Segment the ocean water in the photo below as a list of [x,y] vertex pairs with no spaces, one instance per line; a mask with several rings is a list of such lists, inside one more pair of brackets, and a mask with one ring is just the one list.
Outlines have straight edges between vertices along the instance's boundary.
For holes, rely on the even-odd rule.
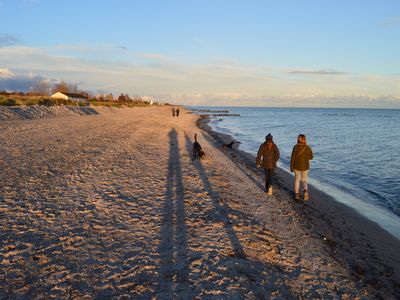
[[226,110],[241,116],[219,116],[211,117],[210,124],[213,130],[231,135],[237,140],[241,142],[240,149],[256,155],[259,146],[265,139],[265,135],[271,133],[281,152],[281,158],[278,164],[282,168],[288,170],[292,148],[296,143],[298,134],[302,133],[306,135],[308,144],[312,147],[314,154],[314,159],[311,163],[310,176],[310,182],[320,189],[330,194],[339,201],[355,209],[400,239],[400,110],[356,109],[269,108],[207,107],[212,110]]

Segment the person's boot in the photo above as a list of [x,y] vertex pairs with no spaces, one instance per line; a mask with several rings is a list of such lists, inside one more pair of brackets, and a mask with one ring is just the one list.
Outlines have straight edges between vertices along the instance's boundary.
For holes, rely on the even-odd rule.
[[294,199],[297,201],[300,200],[300,193],[295,193],[294,195]]
[[304,190],[304,201],[308,201],[309,199],[309,195],[307,190]]

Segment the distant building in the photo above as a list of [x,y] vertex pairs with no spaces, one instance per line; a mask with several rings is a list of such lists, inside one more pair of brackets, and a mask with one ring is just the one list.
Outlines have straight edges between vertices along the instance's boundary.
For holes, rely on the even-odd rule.
[[143,101],[148,103],[149,105],[153,105],[154,103],[154,101],[152,97],[148,96],[143,96],[142,99]]
[[88,97],[84,95],[81,94],[71,93],[56,92],[55,94],[51,95],[51,98],[69,100],[79,102],[88,102]]

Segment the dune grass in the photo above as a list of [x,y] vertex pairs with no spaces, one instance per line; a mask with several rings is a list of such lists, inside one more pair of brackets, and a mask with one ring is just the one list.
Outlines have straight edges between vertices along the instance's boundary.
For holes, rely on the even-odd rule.
[[30,106],[34,105],[53,106],[59,106],[63,105],[72,106],[95,106],[118,107],[143,107],[150,106],[149,102],[139,100],[117,101],[119,100],[112,101],[108,101],[93,99],[88,100],[90,101],[84,102],[74,101],[61,99],[57,99],[44,96],[27,95],[15,94],[10,94],[8,95],[0,95],[0,106]]

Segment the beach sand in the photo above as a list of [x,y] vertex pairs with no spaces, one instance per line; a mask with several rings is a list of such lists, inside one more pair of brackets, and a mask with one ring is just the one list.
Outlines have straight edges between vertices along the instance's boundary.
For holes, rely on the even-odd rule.
[[[262,191],[263,175],[254,165],[254,157],[239,150],[223,150],[221,146],[228,137],[210,131],[203,119],[182,110],[179,118],[172,118],[170,107],[155,107],[112,110],[89,115],[63,115],[52,118],[1,121],[0,129],[0,298],[36,298],[40,299],[63,298],[130,298],[189,299],[193,298],[232,299],[396,299],[400,298],[400,274],[399,241],[377,226],[318,190],[310,189],[311,200],[305,204],[293,202],[291,193],[293,177],[278,169],[278,181],[271,198]],[[206,154],[205,160],[192,159],[192,145],[195,132]]]

